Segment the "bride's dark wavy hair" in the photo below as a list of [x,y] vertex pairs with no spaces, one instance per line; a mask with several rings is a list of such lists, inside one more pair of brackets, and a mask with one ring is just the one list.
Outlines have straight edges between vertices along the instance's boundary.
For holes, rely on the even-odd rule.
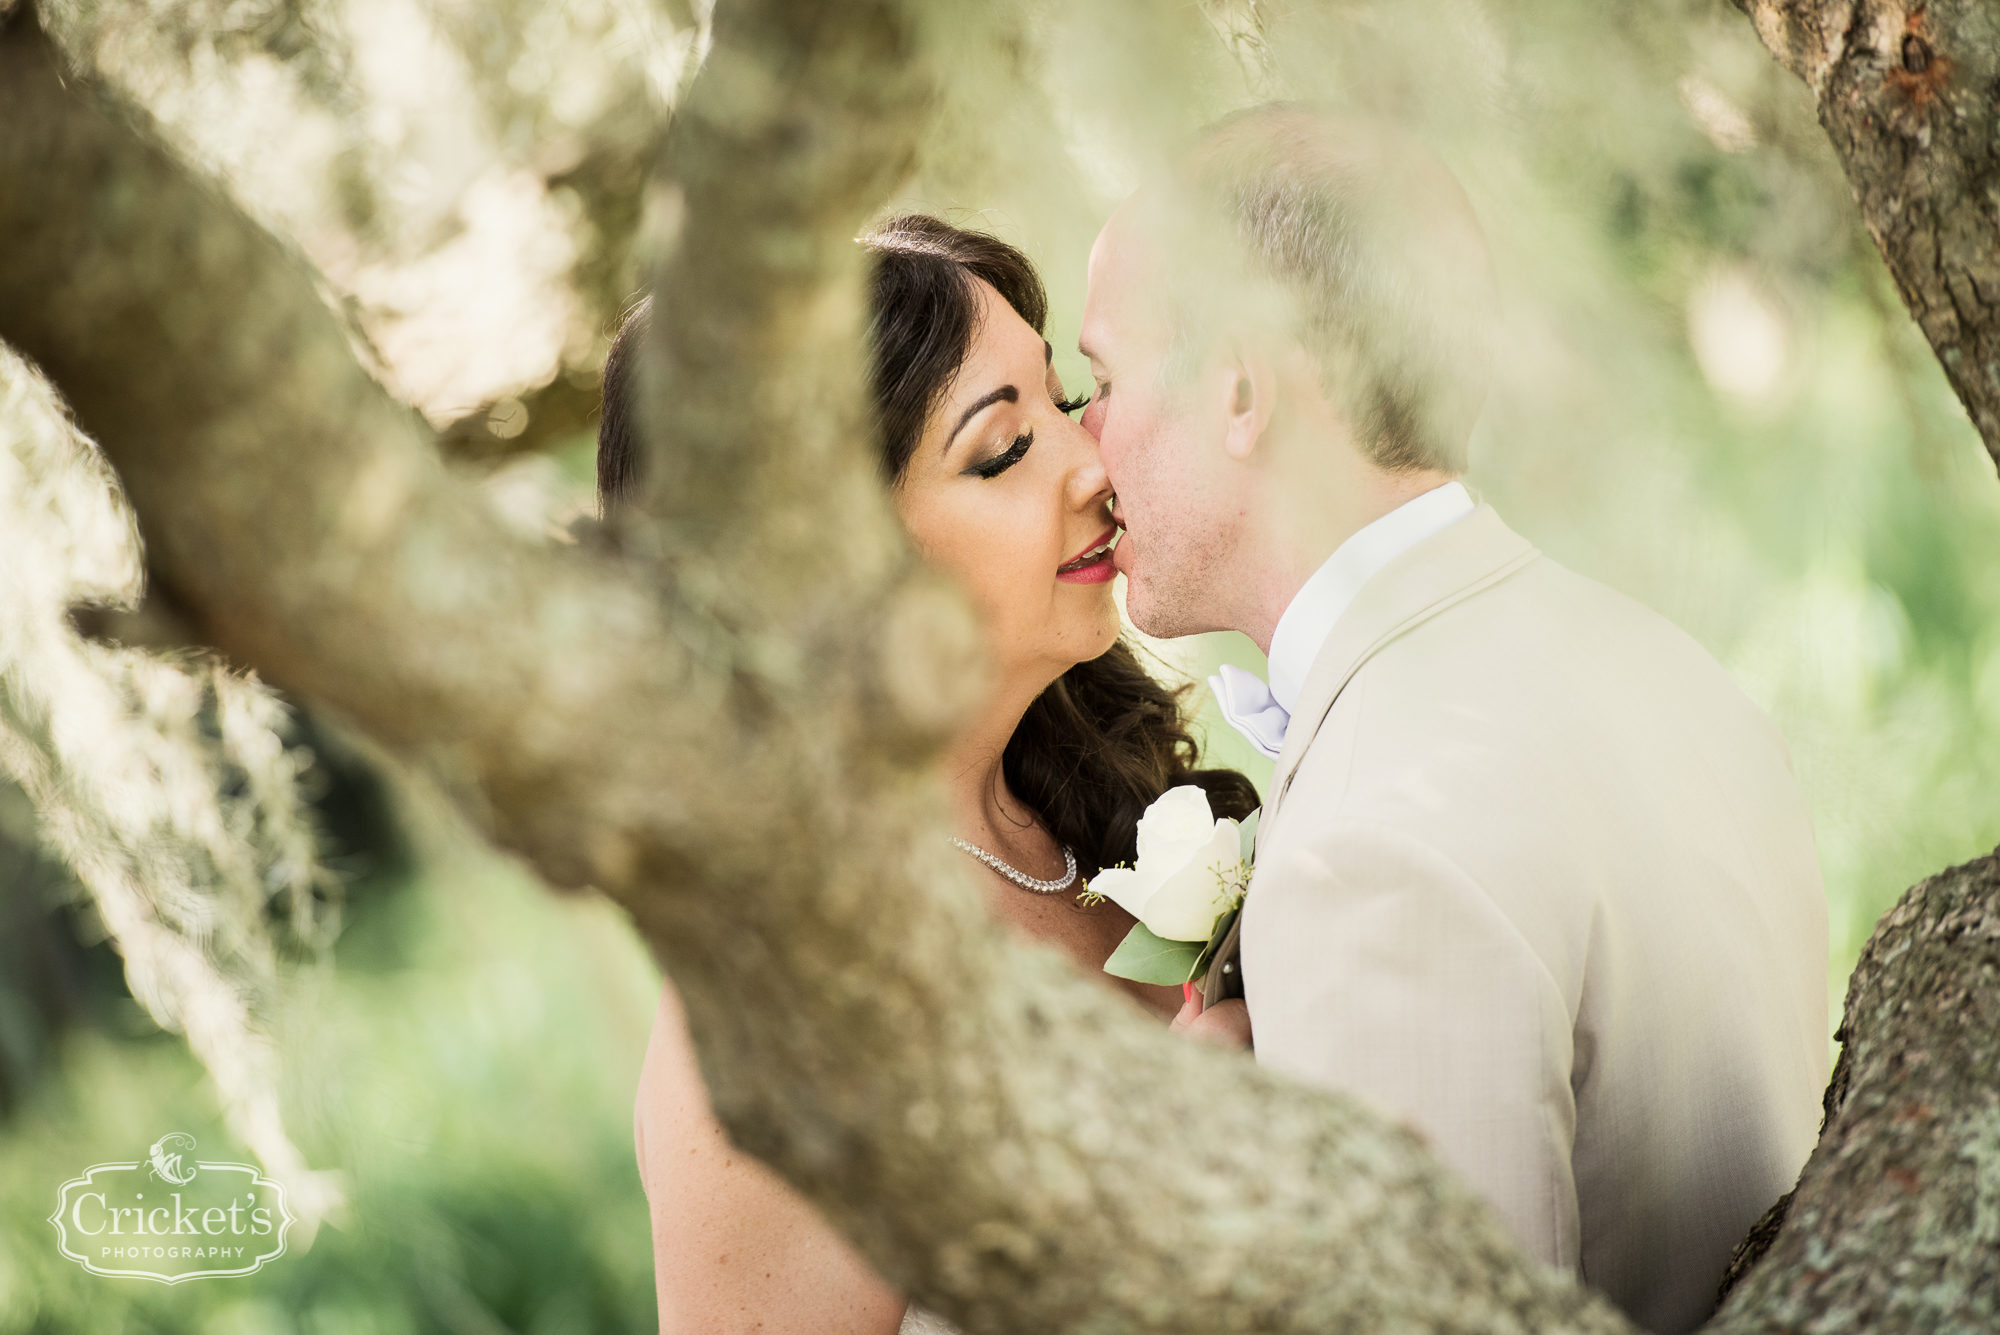
[[[1215,814],[1243,818],[1260,803],[1252,782],[1235,770],[1202,767],[1183,713],[1184,688],[1170,689],[1151,676],[1122,636],[1103,656],[1072,666],[1030,705],[1002,755],[1008,786],[1037,813],[1056,841],[1074,850],[1084,876],[1136,858],[1136,822],[1147,806],[1169,787],[1191,783],[1205,790]],[[883,475],[891,486],[899,485],[929,417],[965,361],[978,331],[979,304],[974,279],[989,283],[1038,334],[1048,318],[1046,292],[1031,262],[1020,251],[993,237],[918,214],[891,219],[860,239],[871,258],[872,391]],[[651,313],[649,301],[625,319],[606,364],[597,469],[601,509],[609,517],[634,488],[636,461],[630,381],[631,360]]]

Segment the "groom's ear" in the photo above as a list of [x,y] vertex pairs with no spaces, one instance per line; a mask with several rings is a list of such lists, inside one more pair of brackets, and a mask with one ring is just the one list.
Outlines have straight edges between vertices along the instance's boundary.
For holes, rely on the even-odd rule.
[[1227,384],[1225,410],[1225,451],[1237,461],[1247,460],[1256,449],[1270,421],[1275,404],[1277,378],[1271,360],[1250,341],[1238,339],[1233,341],[1222,361],[1222,372]]

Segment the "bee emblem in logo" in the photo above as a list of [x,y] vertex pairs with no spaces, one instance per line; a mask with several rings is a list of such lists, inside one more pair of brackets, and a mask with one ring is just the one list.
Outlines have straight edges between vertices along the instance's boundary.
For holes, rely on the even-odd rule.
[[174,1185],[185,1185],[194,1179],[197,1169],[192,1160],[183,1162],[183,1155],[191,1155],[196,1145],[194,1138],[186,1133],[169,1133],[150,1147],[151,1175]]

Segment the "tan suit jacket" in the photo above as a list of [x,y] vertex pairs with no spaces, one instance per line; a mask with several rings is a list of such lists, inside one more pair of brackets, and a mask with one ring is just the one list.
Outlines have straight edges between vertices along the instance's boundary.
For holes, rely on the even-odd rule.
[[1337,622],[1306,680],[1272,782],[1242,924],[1243,977],[1259,1061],[1309,1082],[1358,1094],[1416,1128],[1448,1166],[1491,1201],[1529,1253],[1579,1273],[1653,1332],[1686,1332],[1706,1318],[1732,1245],[1792,1183],[1814,1143],[1828,1060],[1826,912],[1812,829],[1779,732],[1696,642],[1650,610],[1543,557],[1484,505],[1379,570]]

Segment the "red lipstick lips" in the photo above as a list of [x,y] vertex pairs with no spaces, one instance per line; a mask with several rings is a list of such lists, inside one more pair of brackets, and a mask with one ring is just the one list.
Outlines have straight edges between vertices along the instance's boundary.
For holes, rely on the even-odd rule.
[[1112,580],[1116,574],[1112,545],[1120,531],[1114,526],[1093,544],[1060,567],[1056,573],[1059,581],[1083,584],[1096,584]]

